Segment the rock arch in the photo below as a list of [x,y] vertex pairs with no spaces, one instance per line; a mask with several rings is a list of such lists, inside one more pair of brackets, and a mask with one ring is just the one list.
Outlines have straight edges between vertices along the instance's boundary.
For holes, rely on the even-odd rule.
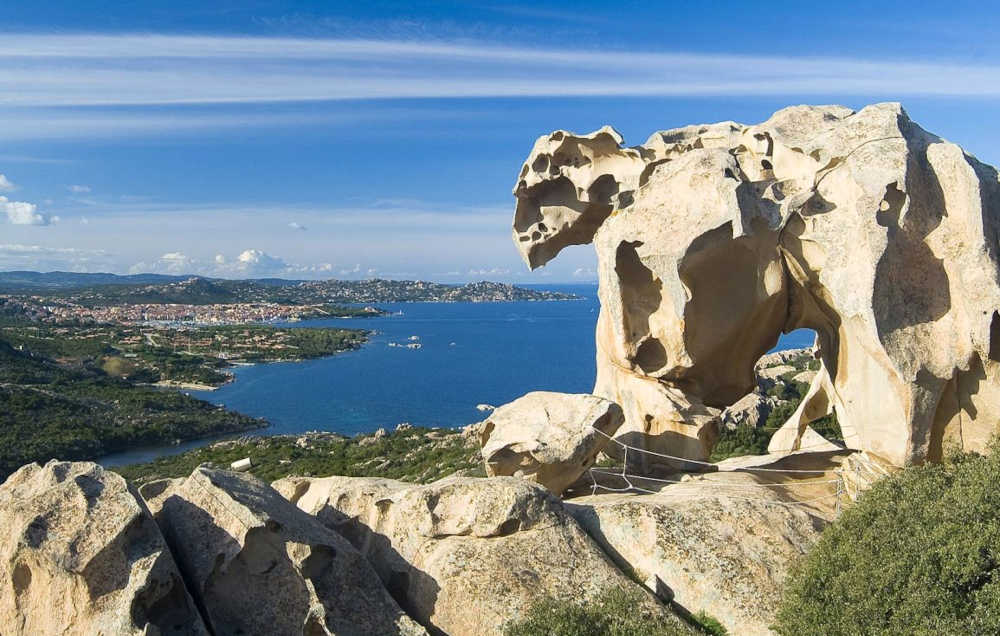
[[995,170],[913,123],[899,104],[885,102],[855,112],[841,106],[799,106],[783,109],[761,124],[750,127],[730,122],[655,132],[643,146],[622,147],[622,137],[609,126],[585,136],[561,131],[539,138],[523,166],[516,185],[515,243],[531,269],[544,265],[569,244],[594,243],[598,255],[601,308],[596,335],[598,366],[594,393],[620,403],[627,419],[619,434],[635,445],[696,460],[706,459],[714,442],[719,411],[752,389],[754,362],[774,345],[780,333],[803,327],[816,330],[822,367],[800,408],[773,441],[775,448],[794,449],[810,420],[835,408],[849,445],[897,466],[937,459],[948,445],[976,451],[984,447],[1000,422],[1000,260],[1000,184]]

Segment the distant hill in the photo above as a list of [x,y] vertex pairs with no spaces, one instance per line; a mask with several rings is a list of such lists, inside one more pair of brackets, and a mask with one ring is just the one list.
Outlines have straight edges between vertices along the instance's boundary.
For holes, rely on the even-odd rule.
[[0,291],[19,290],[34,288],[45,289],[63,289],[112,284],[159,284],[184,280],[190,277],[152,274],[119,275],[108,273],[87,273],[59,272],[9,271],[0,273]]
[[461,285],[416,281],[372,279],[347,281],[335,280],[312,281],[277,279],[273,278],[237,280],[184,276],[170,276],[151,274],[130,275],[20,272],[0,272],[0,293],[42,295],[68,299],[85,306],[103,306],[127,304],[163,304],[170,303],[199,305],[262,302],[296,305],[335,303],[411,302],[418,301],[453,302],[478,302],[556,300],[575,299],[574,295],[486,281]]

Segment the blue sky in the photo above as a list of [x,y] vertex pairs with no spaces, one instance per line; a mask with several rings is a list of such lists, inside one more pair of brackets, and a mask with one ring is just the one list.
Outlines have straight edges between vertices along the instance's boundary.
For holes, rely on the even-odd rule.
[[194,273],[227,276],[422,278],[455,282],[484,279],[542,282],[592,280],[595,261],[590,247],[571,248],[541,271],[527,273],[510,241],[511,185],[535,137],[560,127],[584,133],[611,123],[634,145],[658,129],[729,119],[755,124],[789,103],[840,103],[856,108],[875,101],[901,101],[917,122],[992,164],[1000,163],[1000,8],[987,3],[951,2],[934,8],[917,3],[665,3],[253,2],[89,2],[85,1],[10,2],[0,35],[0,269]]

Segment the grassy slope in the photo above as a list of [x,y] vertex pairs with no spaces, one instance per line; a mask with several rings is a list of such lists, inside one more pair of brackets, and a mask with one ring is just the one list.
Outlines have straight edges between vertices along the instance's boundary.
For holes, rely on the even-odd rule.
[[384,477],[414,482],[427,483],[461,470],[473,475],[483,475],[477,443],[459,430],[413,428],[378,437],[370,435],[347,438],[335,434],[317,433],[298,436],[279,436],[253,437],[218,443],[181,454],[157,459],[149,463],[121,467],[114,469],[129,480],[141,482],[164,477],[185,477],[202,462],[224,467],[239,459],[250,456],[254,464],[251,473],[267,481],[293,475],[322,477],[331,475]]

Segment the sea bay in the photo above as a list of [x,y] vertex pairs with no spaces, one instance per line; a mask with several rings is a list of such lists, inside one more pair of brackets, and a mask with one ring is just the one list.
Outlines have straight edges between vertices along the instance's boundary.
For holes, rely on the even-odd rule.
[[[310,361],[261,364],[234,368],[235,380],[215,391],[191,391],[195,397],[270,421],[271,426],[248,435],[294,434],[309,431],[331,431],[349,435],[374,431],[383,427],[390,430],[404,421],[417,426],[459,427],[481,420],[486,415],[475,407],[480,404],[501,405],[535,389],[584,394],[592,390],[595,371],[594,331],[599,308],[596,285],[547,285],[543,288],[574,293],[582,298],[574,301],[477,303],[390,303],[377,305],[392,314],[378,318],[313,320],[290,325],[302,328],[329,326],[374,330],[370,341],[360,349]],[[101,458],[101,464],[114,465],[144,461],[203,445],[212,440],[195,440],[175,445],[138,448]],[[813,333],[805,329],[781,336],[776,350],[812,345]]]

